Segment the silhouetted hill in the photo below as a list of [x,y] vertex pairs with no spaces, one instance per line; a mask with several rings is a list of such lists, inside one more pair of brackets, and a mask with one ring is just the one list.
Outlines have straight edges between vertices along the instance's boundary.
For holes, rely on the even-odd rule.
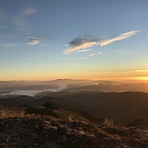
[[7,105],[14,106],[18,106],[22,105],[27,104],[33,100],[33,97],[27,96],[7,96],[7,97],[0,99],[0,105]]
[[[126,123],[130,121],[133,121],[137,119],[142,119],[146,121],[148,121],[148,93],[136,92],[119,92],[121,93],[113,92],[108,93],[92,92],[60,92],[58,93],[54,93],[50,94],[50,97],[54,97],[55,98],[50,98],[46,97],[46,99],[44,98],[46,100],[59,103],[65,106],[73,109],[78,110],[86,111],[96,116],[101,117],[108,117],[113,119],[117,122]],[[42,97],[41,99],[38,100],[42,100]]]
[[23,104],[30,105],[41,105],[47,102],[52,102],[57,103],[67,108],[78,111],[82,111],[87,112],[95,116],[100,117],[107,117],[112,119],[116,122],[127,124],[128,122],[133,121],[139,119],[141,119],[147,122],[148,122],[148,93],[136,92],[112,92],[106,93],[94,91],[84,91],[80,92],[57,92],[51,93],[47,96],[34,98],[25,96],[20,96],[12,98],[10,98],[0,99],[0,104],[7,105],[25,105]]

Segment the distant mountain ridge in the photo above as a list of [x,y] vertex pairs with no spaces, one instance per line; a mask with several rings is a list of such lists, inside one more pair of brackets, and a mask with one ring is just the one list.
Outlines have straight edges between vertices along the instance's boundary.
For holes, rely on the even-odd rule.
[[133,91],[148,92],[148,83],[133,83],[117,81],[93,80],[83,80],[65,79],[55,79],[57,80],[43,81],[0,81],[0,94],[4,94],[8,92],[11,92],[19,90],[41,90],[43,92],[48,90],[46,89],[51,89],[51,91],[55,89],[67,91],[91,91],[110,92],[118,92]]

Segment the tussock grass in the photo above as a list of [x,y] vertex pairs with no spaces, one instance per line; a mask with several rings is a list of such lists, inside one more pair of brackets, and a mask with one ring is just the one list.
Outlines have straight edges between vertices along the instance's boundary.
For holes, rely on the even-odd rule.
[[17,117],[24,117],[25,116],[25,112],[23,110],[19,111],[11,110],[0,110],[0,117],[3,118]]
[[108,127],[113,127],[114,126],[114,122],[113,119],[105,118],[103,122],[103,126],[104,125]]
[[36,115],[33,114],[29,115],[31,114],[26,114],[25,109],[22,107],[11,107],[5,106],[7,107],[0,107],[0,118],[15,118],[16,117],[23,118],[28,117],[26,118],[30,117],[34,117]]

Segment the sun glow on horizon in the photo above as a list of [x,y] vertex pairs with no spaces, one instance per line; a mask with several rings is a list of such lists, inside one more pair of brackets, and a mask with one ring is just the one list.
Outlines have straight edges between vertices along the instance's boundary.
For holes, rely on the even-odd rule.
[[136,80],[147,81],[148,81],[148,76],[142,76],[138,77],[135,77]]

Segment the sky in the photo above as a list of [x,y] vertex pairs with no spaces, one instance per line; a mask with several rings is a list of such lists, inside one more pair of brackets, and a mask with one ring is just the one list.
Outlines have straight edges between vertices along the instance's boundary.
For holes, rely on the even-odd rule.
[[64,79],[110,79],[133,80],[148,80],[148,0],[126,0],[122,1],[116,0],[0,0],[0,81],[17,80],[41,80]]

